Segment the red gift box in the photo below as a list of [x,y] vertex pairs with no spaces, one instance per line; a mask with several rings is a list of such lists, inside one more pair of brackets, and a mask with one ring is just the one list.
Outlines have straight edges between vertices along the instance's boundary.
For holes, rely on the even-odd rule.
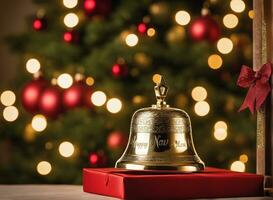
[[125,199],[183,199],[206,198],[240,197],[263,196],[263,176],[254,174],[234,172],[227,170],[212,168],[206,168],[203,172],[187,174],[162,171],[138,171],[110,168],[85,168],[83,171],[83,190],[86,192],[110,196]]

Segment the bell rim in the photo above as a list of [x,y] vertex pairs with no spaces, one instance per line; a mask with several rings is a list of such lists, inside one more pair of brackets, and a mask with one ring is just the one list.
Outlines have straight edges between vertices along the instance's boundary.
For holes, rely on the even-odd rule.
[[126,162],[122,161],[116,163],[115,168],[121,168],[129,170],[155,170],[159,172],[161,172],[159,171],[166,172],[168,171],[173,172],[190,173],[202,171],[205,169],[205,166],[203,162],[195,163],[188,163],[171,165],[169,164],[163,165],[143,164],[131,162]]

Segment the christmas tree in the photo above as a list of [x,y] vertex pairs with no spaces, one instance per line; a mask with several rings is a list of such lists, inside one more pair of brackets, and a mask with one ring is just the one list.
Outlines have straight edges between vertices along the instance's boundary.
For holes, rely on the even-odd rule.
[[1,99],[3,113],[0,145],[1,159],[0,163],[1,183],[81,183],[82,167],[101,167],[112,166],[124,150],[129,133],[131,117],[135,110],[155,104],[153,86],[163,74],[170,88],[167,101],[171,106],[180,108],[189,113],[192,121],[194,143],[198,153],[206,165],[241,171],[254,171],[255,161],[255,122],[248,112],[242,113],[237,112],[246,92],[236,87],[236,80],[242,64],[251,65],[252,52],[251,33],[253,13],[250,2],[245,3],[241,0],[221,1],[217,0],[195,1],[163,1],[141,0],[137,1],[113,0],[78,0],[46,1],[34,0],[38,8],[37,13],[27,19],[27,27],[25,32],[8,38],[11,47],[19,56],[20,62],[17,79],[6,88],[2,88]]

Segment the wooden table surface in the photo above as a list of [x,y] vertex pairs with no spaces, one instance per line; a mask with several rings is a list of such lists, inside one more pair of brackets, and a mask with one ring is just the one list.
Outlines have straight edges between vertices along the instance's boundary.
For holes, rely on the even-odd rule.
[[[94,194],[84,193],[81,186],[77,185],[0,185],[0,199],[3,200],[118,200],[115,198],[113,198]],[[232,200],[230,199],[239,200],[273,200],[273,198],[267,197],[255,197],[251,198],[247,197],[245,198],[226,198],[221,200]],[[221,199],[216,199],[219,200]]]

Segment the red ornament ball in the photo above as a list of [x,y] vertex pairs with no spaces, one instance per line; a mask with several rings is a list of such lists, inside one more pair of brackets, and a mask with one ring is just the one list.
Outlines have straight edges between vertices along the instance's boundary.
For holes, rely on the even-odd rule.
[[147,27],[148,26],[144,23],[140,23],[138,26],[138,32],[142,34],[146,33]]
[[21,96],[22,104],[25,110],[32,113],[35,113],[39,111],[39,104],[41,95],[43,91],[48,84],[48,82],[44,79],[42,77],[36,78],[38,79],[33,80],[25,85],[22,90]]
[[35,31],[40,31],[46,28],[46,20],[41,18],[35,18],[33,21],[32,26]]
[[122,132],[118,131],[115,131],[111,133],[110,134],[107,139],[107,144],[110,149],[119,149],[125,146],[127,142],[127,138]]
[[128,74],[128,69],[127,65],[123,64],[114,64],[112,67],[112,75],[117,78],[122,77],[126,77]]
[[40,106],[40,112],[45,115],[45,116],[54,118],[58,116],[61,113],[62,109],[62,91],[59,87],[55,86],[49,86],[43,91],[40,99],[40,103],[39,108]]
[[211,42],[215,42],[219,39],[220,35],[220,28],[218,24],[214,19],[209,16],[203,16],[194,20],[190,25],[189,30],[189,34],[193,41],[202,41],[206,40]]
[[91,101],[92,88],[84,83],[83,81],[79,81],[77,82],[76,82],[69,88],[64,91],[63,96],[63,104],[65,108],[67,108],[71,109],[77,107],[85,106],[90,107],[92,106]]
[[107,161],[106,157],[103,152],[94,152],[90,154],[89,157],[89,162],[91,166],[101,166],[105,165]]
[[111,10],[111,0],[84,0],[84,4],[83,5],[85,13],[89,16],[98,15],[102,15],[104,16],[109,14]]

